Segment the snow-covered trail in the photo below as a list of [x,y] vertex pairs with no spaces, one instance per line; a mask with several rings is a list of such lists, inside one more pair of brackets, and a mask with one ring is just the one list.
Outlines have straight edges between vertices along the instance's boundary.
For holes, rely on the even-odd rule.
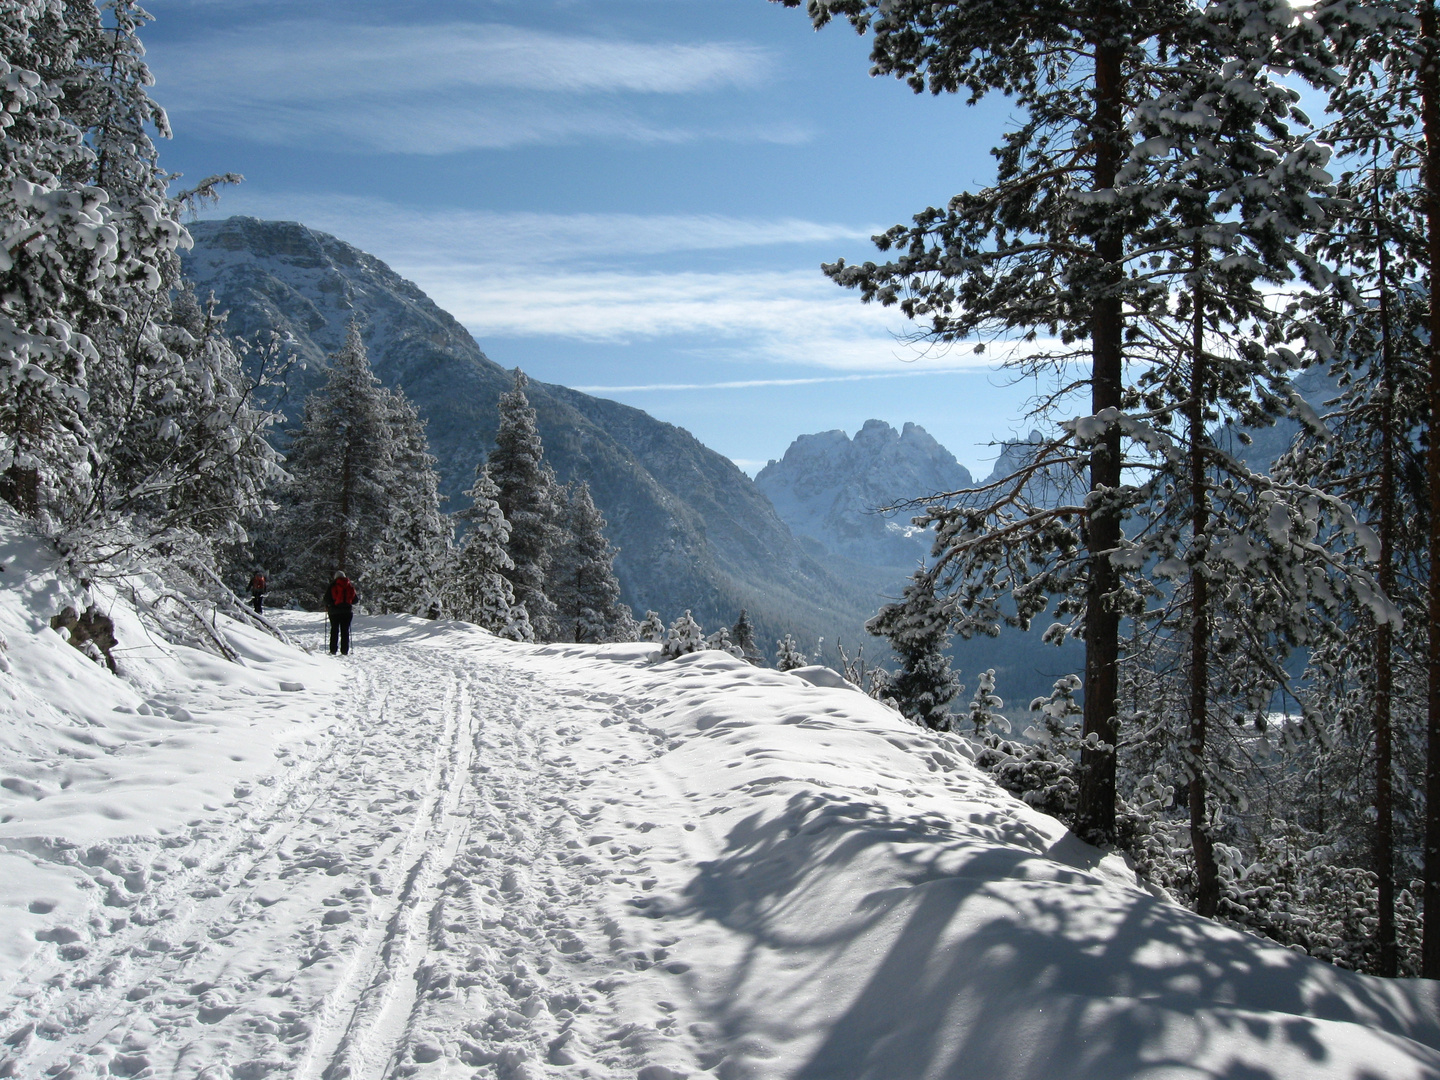
[[593,1035],[617,1027],[615,1004],[591,986],[612,970],[609,945],[592,905],[601,881],[626,874],[629,852],[588,828],[598,809],[585,796],[595,770],[648,756],[655,740],[620,724],[598,750],[592,737],[580,768],[574,746],[617,715],[615,704],[573,687],[548,686],[496,642],[488,650],[440,649],[413,625],[369,632],[348,661],[328,729],[293,752],[282,749],[272,771],[176,839],[118,841],[72,860],[99,876],[123,878],[119,890],[109,885],[110,927],[68,928],[59,952],[43,952],[22,979],[30,995],[6,1017],[10,1076],[134,1075],[329,1078],[440,1075],[460,1030],[463,1076],[493,1062],[503,1075],[525,1076],[527,1062],[569,1065],[593,1054],[592,1075],[636,1075],[645,1047]]
[[[1440,1080],[1440,996],[1434,983],[1361,977],[1197,917],[1140,887],[1127,869],[1003,792],[970,765],[964,739],[921,731],[819,667],[782,675],[712,650],[663,662],[652,645],[524,647],[468,626],[399,616],[358,619],[352,657],[308,656],[239,623],[214,622],[244,662],[231,664],[183,647],[126,653],[127,678],[117,679],[61,641],[32,611],[53,610],[56,597],[0,591],[0,902],[0,1077],[161,1080],[563,1080],[1292,1080]],[[278,621],[314,642],[319,618],[282,612]],[[28,577],[51,589],[37,562]]]

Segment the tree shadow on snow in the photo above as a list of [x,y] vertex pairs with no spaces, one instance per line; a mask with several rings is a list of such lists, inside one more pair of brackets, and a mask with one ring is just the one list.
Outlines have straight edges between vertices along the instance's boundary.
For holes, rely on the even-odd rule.
[[[732,828],[723,857],[703,865],[686,890],[689,913],[717,921],[748,939],[745,953],[715,997],[715,1022],[730,1043],[767,1032],[782,1040],[818,1034],[821,1039],[795,1080],[858,1080],[1055,1078],[1101,1080],[1146,1075],[1213,1077],[1229,1080],[1291,1080],[1266,1063],[1277,1059],[1323,1067],[1327,1059],[1325,1021],[1351,1022],[1440,1049],[1440,999],[1431,983],[1402,984],[1356,975],[1222,927],[1138,890],[1118,886],[1088,872],[1099,853],[1068,835],[1057,844],[1002,812],[973,815],[963,829],[937,836],[933,820],[897,820],[876,803],[796,795],[786,814],[767,820],[756,814]],[[1395,1042],[1398,1060],[1415,1057],[1415,1075],[1440,1077],[1440,1055]],[[851,899],[856,879],[877,883],[857,908]],[[1357,1069],[1354,1080],[1384,1080],[1384,1065]],[[779,995],[787,1002],[782,1011],[763,1004]]]

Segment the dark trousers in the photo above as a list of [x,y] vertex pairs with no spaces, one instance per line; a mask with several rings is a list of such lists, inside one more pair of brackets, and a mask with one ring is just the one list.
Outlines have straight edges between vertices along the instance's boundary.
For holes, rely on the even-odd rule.
[[255,592],[252,596],[252,607],[256,614],[261,614],[263,610],[263,594]]
[[349,605],[332,609],[329,615],[330,623],[330,652],[333,656],[337,651],[337,643],[340,654],[348,656],[350,629],[353,613]]

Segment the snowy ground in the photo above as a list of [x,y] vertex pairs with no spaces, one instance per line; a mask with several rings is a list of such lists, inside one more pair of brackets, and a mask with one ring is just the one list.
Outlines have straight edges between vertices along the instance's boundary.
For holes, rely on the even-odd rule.
[[[1135,886],[1127,871],[996,789],[966,763],[963,742],[920,732],[818,669],[782,676],[709,652],[659,664],[647,646],[526,648],[459,624],[360,617],[352,657],[309,656],[221,617],[216,624],[242,656],[241,665],[152,641],[113,596],[127,677],[119,680],[76,652],[39,620],[74,590],[36,547],[0,532],[0,627],[8,641],[0,681],[0,1076],[209,1078],[544,1077],[871,1080],[1107,1077],[1396,1080],[1440,1076],[1440,1004],[1433,985],[1356,977],[1202,921]],[[320,642],[316,616],[283,614],[278,621],[301,641]]]

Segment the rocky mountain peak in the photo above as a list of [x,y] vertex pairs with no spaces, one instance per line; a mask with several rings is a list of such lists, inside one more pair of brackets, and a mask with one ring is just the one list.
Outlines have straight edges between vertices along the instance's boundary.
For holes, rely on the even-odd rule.
[[970,473],[920,425],[907,422],[900,431],[881,419],[870,419],[851,438],[841,429],[798,436],[780,461],[772,461],[756,476],[756,484],[769,498],[792,531],[850,559],[872,566],[909,567],[928,550],[928,540],[913,529],[906,514],[879,514],[877,509],[905,499],[967,487],[972,483]]

